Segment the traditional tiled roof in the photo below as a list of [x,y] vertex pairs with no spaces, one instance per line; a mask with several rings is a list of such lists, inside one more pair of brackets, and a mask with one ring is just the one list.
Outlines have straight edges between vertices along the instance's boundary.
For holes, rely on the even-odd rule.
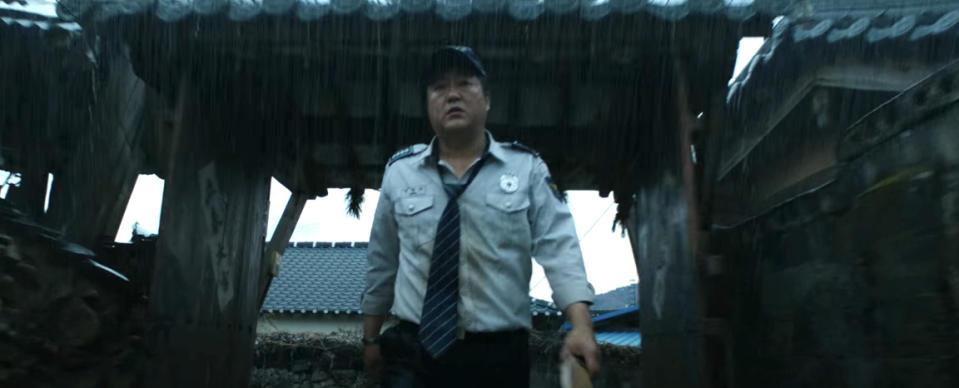
[[800,56],[807,60],[829,60],[808,54],[807,50],[813,46],[837,51],[854,47],[859,49],[847,51],[854,55],[865,55],[863,45],[878,45],[882,43],[902,42],[907,44],[931,38],[947,36],[953,40],[959,38],[959,8],[948,12],[920,12],[913,14],[885,14],[852,16],[845,14],[835,18],[823,17],[793,19],[785,18],[776,24],[772,35],[763,45],[749,63],[730,85],[727,101],[734,103],[753,95],[754,89],[776,78],[788,78],[791,74],[783,73],[795,70],[797,66],[786,66]]
[[[348,242],[293,242],[286,250],[280,263],[280,274],[273,280],[261,310],[265,313],[282,314],[361,314],[360,298],[365,285],[367,266],[366,256],[368,243],[362,242],[354,243]],[[562,313],[550,302],[531,298],[530,305],[532,316],[558,316]]]
[[634,284],[629,285],[612,290],[608,292],[597,295],[594,299],[591,310],[595,312],[613,311],[638,305],[638,284]]
[[880,64],[913,61],[928,63],[947,63],[959,56],[959,6],[947,12],[919,11],[915,13],[901,13],[830,16],[821,14],[813,18],[785,18],[775,25],[771,35],[743,70],[729,86],[727,100],[735,130],[726,133],[723,157],[719,167],[719,177],[724,177],[734,169],[774,127],[767,124],[778,114],[771,104],[788,102],[798,91],[807,90],[807,82],[819,82],[821,69],[846,66],[848,59]]
[[[628,307],[603,313],[596,314],[594,309],[594,314],[592,318],[593,323],[607,321],[614,319],[620,320],[631,316],[638,319],[639,305],[635,305]],[[572,323],[568,321],[561,326],[560,327],[560,331],[569,331],[572,327]]]
[[0,4],[0,21],[3,25],[15,28],[36,29],[42,31],[54,30],[77,31],[81,29],[79,24],[62,20],[51,14],[39,12],[35,9],[14,2],[10,5],[4,4]]
[[364,289],[366,269],[366,243],[296,243],[287,248],[281,261],[279,274],[273,281],[260,312],[277,313],[346,314],[361,314],[360,297]]
[[641,334],[637,331],[632,332],[596,332],[595,335],[596,341],[601,344],[608,344],[620,346],[635,347],[641,347]]
[[563,313],[556,307],[554,303],[547,301],[535,298],[531,298],[530,304],[531,312],[533,316],[559,316]]
[[[153,13],[163,21],[176,21],[191,15],[213,15],[222,14],[235,21],[250,20],[262,14],[270,15],[293,14],[301,20],[315,20],[330,15],[361,14],[374,21],[388,20],[402,14],[416,14],[432,12],[442,19],[453,21],[474,15],[505,14],[517,20],[533,20],[554,15],[574,14],[586,20],[598,20],[613,14],[629,14],[644,12],[669,20],[679,20],[691,15],[721,15],[734,20],[746,20],[760,13],[768,16],[785,15],[827,9],[857,9],[865,7],[876,7],[876,1],[866,2],[859,0],[809,0],[805,1],[783,0],[121,0],[106,2],[95,0],[59,0],[60,15],[80,18],[89,13],[101,20],[124,14]],[[924,0],[939,4],[945,0]]]

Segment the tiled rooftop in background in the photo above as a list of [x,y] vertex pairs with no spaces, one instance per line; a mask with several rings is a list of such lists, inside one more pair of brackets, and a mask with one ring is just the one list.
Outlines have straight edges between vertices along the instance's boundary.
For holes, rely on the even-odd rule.
[[280,263],[279,275],[273,280],[261,311],[273,313],[315,313],[338,314],[360,314],[360,297],[364,289],[366,268],[366,243],[297,243],[287,248]]
[[595,334],[597,343],[604,343],[613,345],[635,347],[641,347],[641,334],[638,332],[598,332]]
[[[271,285],[260,312],[273,313],[340,314],[361,314],[360,298],[365,286],[367,265],[366,258],[368,243],[364,242],[299,242],[290,244],[280,262],[280,272]],[[552,316],[561,314],[551,302],[531,298],[530,309],[534,316],[543,315]]]

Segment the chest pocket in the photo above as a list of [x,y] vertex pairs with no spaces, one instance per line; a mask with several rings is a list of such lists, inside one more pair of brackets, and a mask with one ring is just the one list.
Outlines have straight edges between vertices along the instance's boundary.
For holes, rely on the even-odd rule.
[[487,206],[491,207],[505,213],[516,213],[524,210],[528,208],[530,204],[528,197],[522,193],[518,192],[513,194],[495,193],[491,193],[487,194],[486,201]]
[[398,234],[402,244],[406,245],[407,249],[416,250],[426,249],[427,242],[431,241],[435,236],[438,219],[435,217],[431,217],[430,209],[434,206],[434,200],[433,196],[417,196],[399,199],[394,205],[394,212],[398,228]]
[[514,193],[489,193],[486,197],[486,203],[487,211],[485,217],[494,230],[498,231],[497,238],[507,245],[528,243],[530,236],[530,226],[527,214],[527,210],[530,205],[529,199],[525,193],[521,191]]
[[420,197],[414,197],[404,198],[395,203],[394,213],[398,216],[404,216],[408,217],[413,216],[426,210],[433,207],[433,196],[422,196]]

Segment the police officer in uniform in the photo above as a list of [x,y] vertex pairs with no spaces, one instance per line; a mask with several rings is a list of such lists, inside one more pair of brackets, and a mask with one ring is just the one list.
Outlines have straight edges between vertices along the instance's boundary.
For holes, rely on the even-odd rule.
[[[529,383],[528,330],[532,326],[528,299],[533,257],[544,267],[557,306],[563,309],[574,328],[565,336],[562,358],[576,357],[594,377],[599,368],[598,352],[588,308],[595,294],[586,278],[582,256],[570,211],[550,178],[548,168],[536,152],[520,144],[496,142],[485,126],[491,99],[486,88],[486,71],[473,49],[461,46],[446,46],[434,52],[424,78],[428,116],[435,135],[429,145],[418,144],[394,155],[386,167],[369,243],[367,284],[362,298],[366,370],[389,387],[527,387]],[[392,310],[401,322],[380,335],[385,316]]]

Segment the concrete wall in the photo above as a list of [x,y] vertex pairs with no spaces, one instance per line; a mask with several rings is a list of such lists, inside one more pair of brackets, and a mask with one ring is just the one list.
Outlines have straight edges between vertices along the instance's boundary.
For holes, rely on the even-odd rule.
[[363,322],[362,315],[354,314],[261,314],[257,321],[256,333],[261,334],[281,332],[290,333],[307,333],[362,332],[362,326]]

